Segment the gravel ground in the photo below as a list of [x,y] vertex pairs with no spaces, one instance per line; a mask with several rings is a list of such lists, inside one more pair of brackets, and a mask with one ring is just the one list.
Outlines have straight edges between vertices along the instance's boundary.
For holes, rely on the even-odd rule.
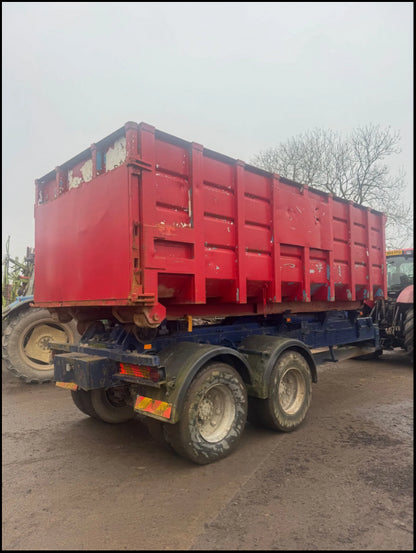
[[208,466],[193,465],[155,443],[139,419],[114,427],[89,418],[76,409],[68,392],[51,384],[25,385],[4,369],[2,382],[3,550],[413,550],[413,367],[402,352],[385,353],[379,361],[347,361],[320,366],[307,419],[294,433],[283,434],[247,425],[239,448],[227,458]]

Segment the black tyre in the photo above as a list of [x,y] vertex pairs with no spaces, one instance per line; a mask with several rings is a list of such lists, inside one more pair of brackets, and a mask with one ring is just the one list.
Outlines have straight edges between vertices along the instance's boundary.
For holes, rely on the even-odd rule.
[[135,414],[133,405],[131,405],[126,401],[128,397],[128,389],[121,386],[104,389],[97,389],[89,391],[91,402],[91,406],[95,416],[106,423],[116,424],[125,422],[133,418]]
[[414,308],[409,308],[405,315],[404,328],[404,347],[407,353],[411,360],[413,360],[414,348]]
[[271,373],[269,395],[268,399],[250,398],[250,411],[249,420],[255,424],[259,424],[278,431],[289,432],[295,430],[305,418],[310,405],[312,393],[312,382],[311,373],[307,362],[301,354],[292,350],[283,353],[278,359]]
[[170,425],[161,421],[156,420],[149,417],[145,417],[144,423],[151,437],[157,444],[165,449],[172,451],[172,447],[169,442],[167,436],[166,427]]
[[87,391],[80,389],[75,390],[71,390],[71,395],[74,403],[80,411],[87,415],[91,417],[98,418],[97,414],[92,406],[91,397],[91,391]]
[[2,356],[8,369],[27,383],[34,383],[47,382],[53,380],[54,374],[54,367],[52,361],[52,353],[48,345],[50,341],[65,343],[77,343],[80,337],[77,331],[75,322],[63,323],[55,321],[46,309],[33,308],[27,307],[15,314],[9,315],[3,326],[2,341]]
[[179,422],[173,425],[166,423],[164,430],[167,441],[179,455],[189,459],[197,464],[204,465],[218,460],[230,454],[236,447],[244,430],[247,418],[247,395],[245,386],[240,376],[234,368],[224,363],[213,363],[204,368],[193,380],[187,392]]

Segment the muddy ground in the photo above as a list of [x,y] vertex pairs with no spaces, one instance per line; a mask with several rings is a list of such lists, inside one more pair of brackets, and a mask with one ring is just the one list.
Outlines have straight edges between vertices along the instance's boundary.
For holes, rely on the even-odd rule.
[[53,384],[24,385],[3,368],[2,390],[3,550],[411,550],[413,546],[413,367],[401,352],[386,353],[379,361],[346,361],[321,367],[313,391],[312,404],[305,423],[293,433],[281,434],[247,425],[241,444],[235,453],[219,462],[206,466],[197,466],[159,447],[138,419],[116,427],[88,418],[75,408],[68,391],[56,388]]

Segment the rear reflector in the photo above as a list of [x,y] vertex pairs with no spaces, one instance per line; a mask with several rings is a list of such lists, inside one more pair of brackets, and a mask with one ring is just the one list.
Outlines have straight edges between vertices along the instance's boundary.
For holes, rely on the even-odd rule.
[[142,396],[138,395],[136,399],[135,406],[135,411],[144,413],[153,414],[166,419],[169,419],[171,415],[172,404],[165,402]]
[[69,382],[56,382],[56,386],[67,389],[74,390],[74,391],[78,389],[78,387],[75,383]]

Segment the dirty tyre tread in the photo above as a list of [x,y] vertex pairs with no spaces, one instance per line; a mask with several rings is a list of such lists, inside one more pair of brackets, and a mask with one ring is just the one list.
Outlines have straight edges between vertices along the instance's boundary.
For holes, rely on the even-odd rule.
[[[277,360],[271,372],[269,396],[267,399],[254,398],[250,398],[249,409],[249,420],[252,424],[266,427],[279,432],[290,432],[294,430],[302,423],[305,418],[311,402],[312,390],[312,380],[310,370],[307,362],[303,356],[299,353],[292,350],[283,353]],[[298,395],[300,404],[298,409],[293,413],[288,413],[282,406],[279,401],[276,391],[279,382],[281,378],[291,366],[299,378],[304,389],[304,396],[302,400]]]
[[407,353],[409,357],[413,360],[414,348],[414,308],[409,308],[405,315],[404,330],[404,346]]
[[92,406],[91,400],[91,396],[90,392],[80,389],[75,390],[71,390],[71,396],[74,403],[79,410],[85,414],[93,418],[98,418],[97,414]]
[[91,401],[91,405],[96,417],[102,421],[111,424],[118,424],[126,422],[132,419],[135,414],[134,407],[126,404],[119,406],[115,406],[110,402],[108,393],[111,393],[111,389],[108,390],[101,388],[99,389],[89,390]]
[[[179,421],[174,424],[166,424],[164,429],[167,442],[171,445],[177,454],[199,465],[209,464],[228,456],[237,446],[244,430],[247,418],[247,393],[243,380],[233,367],[224,363],[212,363],[200,371],[189,386],[184,402]],[[216,441],[208,441],[204,438],[198,425],[198,407],[204,400],[207,391],[220,387],[226,390],[230,400],[228,404],[233,415],[229,417],[231,425],[226,434]]]
[[5,362],[6,368],[18,378],[29,384],[45,383],[53,381],[54,377],[53,364],[50,369],[36,369],[28,365],[22,356],[19,351],[19,342],[23,334],[31,327],[35,328],[35,324],[52,324],[58,326],[61,330],[65,332],[70,343],[76,343],[80,337],[76,329],[75,320],[68,323],[61,323],[53,320],[47,309],[29,308],[24,308],[17,313],[12,314],[3,322],[2,339],[2,358]]
[[168,439],[166,431],[166,427],[168,426],[168,423],[164,423],[161,421],[147,417],[144,423],[153,441],[166,450],[173,451],[173,449]]

